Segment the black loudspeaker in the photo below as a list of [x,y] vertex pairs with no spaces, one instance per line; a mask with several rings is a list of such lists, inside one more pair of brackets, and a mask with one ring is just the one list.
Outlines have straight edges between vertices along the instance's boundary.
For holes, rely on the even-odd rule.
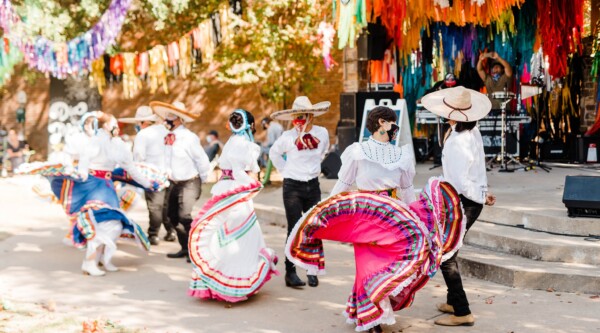
[[429,149],[428,138],[413,138],[413,144],[415,157],[417,162],[423,162],[427,160],[429,156]]
[[337,128],[338,144],[338,149],[340,153],[344,153],[343,152],[346,148],[347,147],[357,141],[356,132],[355,126],[341,126]]
[[578,135],[576,139],[575,160],[576,163],[586,163],[587,161],[588,150],[591,143],[595,143],[596,147],[600,147],[600,138],[594,137],[585,137]]
[[335,152],[329,152],[325,157],[321,164],[321,170],[324,176],[328,179],[337,179],[340,168],[342,163],[339,154]]
[[350,126],[355,126],[356,118],[356,93],[340,93],[340,121],[345,125]]
[[546,141],[542,144],[541,151],[542,159],[546,161],[564,161],[567,156],[565,145],[562,141]]
[[344,93],[340,94],[340,120],[343,126],[350,126],[353,124],[355,127],[355,132],[356,140],[358,139],[361,125],[364,108],[367,99],[374,99],[375,104],[379,104],[380,100],[385,99],[389,99],[395,104],[400,97],[398,93],[391,91],[376,91],[374,92],[366,92]]
[[369,60],[369,38],[367,33],[363,31],[359,36],[356,42],[357,52],[357,60]]
[[592,176],[566,176],[563,196],[562,200],[568,210],[568,217],[600,217],[600,177]]

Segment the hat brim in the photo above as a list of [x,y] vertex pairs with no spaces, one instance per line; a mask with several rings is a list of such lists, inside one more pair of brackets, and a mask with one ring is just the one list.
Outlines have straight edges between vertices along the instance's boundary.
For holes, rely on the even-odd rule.
[[295,114],[308,113],[313,114],[314,118],[320,116],[328,112],[330,108],[331,104],[330,102],[321,102],[313,105],[311,108],[301,109],[289,109],[278,111],[269,116],[273,119],[278,120],[292,120],[294,119],[293,115]]
[[170,113],[176,116],[181,118],[185,122],[192,122],[198,119],[198,115],[193,114],[181,109],[177,108],[171,104],[160,102],[154,101],[149,103],[149,105],[156,114],[159,117],[165,120]]
[[[491,111],[491,102],[487,96],[474,90],[460,87],[455,88],[449,88],[436,91],[426,95],[422,98],[421,103],[425,109],[443,118],[463,122],[477,121],[485,117]],[[471,96],[471,108],[458,113],[452,108],[448,106],[444,103],[444,99],[458,92],[457,88],[461,88],[469,92]]]
[[148,121],[150,121],[155,122],[159,120],[159,117],[155,114],[152,115],[147,117],[138,117],[140,118],[133,117],[117,118],[118,122],[128,124],[135,124],[139,122]]

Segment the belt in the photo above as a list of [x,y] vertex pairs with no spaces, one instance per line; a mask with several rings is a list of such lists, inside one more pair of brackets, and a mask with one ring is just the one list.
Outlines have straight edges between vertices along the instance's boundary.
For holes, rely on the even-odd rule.
[[387,188],[389,189],[375,190],[359,190],[361,189],[358,190],[362,192],[369,193],[384,196],[390,197],[394,199],[398,199],[397,190],[396,188]]
[[231,169],[221,169],[222,173],[220,179],[218,180],[234,180],[233,173]]
[[318,176],[307,181],[302,181],[289,178],[284,178],[284,181],[296,183],[303,184],[318,182]]
[[174,184],[178,184],[188,182],[199,178],[199,175],[197,175],[189,179],[185,180],[175,180],[169,179],[170,182]]
[[112,173],[111,171],[101,170],[89,170],[89,174],[95,177],[103,179],[108,179],[106,180],[112,179]]

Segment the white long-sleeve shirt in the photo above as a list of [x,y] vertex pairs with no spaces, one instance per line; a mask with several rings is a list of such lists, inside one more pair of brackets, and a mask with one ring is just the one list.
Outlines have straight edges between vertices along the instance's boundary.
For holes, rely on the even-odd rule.
[[120,138],[113,138],[101,128],[96,135],[90,139],[87,147],[82,153],[78,167],[79,173],[86,176],[90,170],[112,171],[118,167],[122,168],[139,184],[147,188],[151,187],[150,181],[140,173],[133,163],[133,157],[126,145]]
[[[175,135],[175,141],[172,146],[165,145],[165,155],[166,159],[165,166],[170,179],[176,181],[182,181],[191,179],[199,175],[202,181],[206,181],[210,167],[210,163],[206,154],[200,145],[199,138],[193,132],[181,125],[171,132]],[[163,138],[163,146],[164,144],[164,136]]]
[[479,129],[476,127],[471,130],[467,130],[460,132],[455,132],[454,128],[446,140],[442,153],[442,161],[444,178],[456,189],[458,193],[463,195],[469,199],[481,204],[485,203],[487,188],[487,181],[483,143]]
[[274,165],[282,175],[285,178],[301,181],[308,181],[319,176],[321,172],[321,162],[329,148],[329,135],[326,129],[323,127],[313,125],[311,129],[308,133],[320,140],[317,149],[310,149],[298,150],[295,142],[299,135],[298,130],[294,128],[286,131],[278,138],[270,149],[269,156]]
[[407,203],[412,203],[415,199],[413,181],[415,170],[413,159],[409,151],[411,147],[407,145],[400,147],[387,143],[377,141],[372,138],[362,143],[355,143],[345,149],[341,157],[342,165],[338,174],[338,180],[331,192],[331,196],[349,190],[355,183],[359,190],[372,191],[391,189],[396,189],[400,199]]
[[161,171],[165,170],[165,151],[164,138],[170,132],[161,124],[155,124],[139,131],[135,138],[133,152],[135,162],[142,162],[154,167]]

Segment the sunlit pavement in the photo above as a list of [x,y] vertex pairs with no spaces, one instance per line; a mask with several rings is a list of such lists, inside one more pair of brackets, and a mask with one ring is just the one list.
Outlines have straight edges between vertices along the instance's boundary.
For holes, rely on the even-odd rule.
[[[51,314],[43,316],[34,313],[15,315],[15,311],[0,311],[0,332],[57,332],[56,327],[68,327],[70,332],[81,327],[80,321],[91,318],[107,318],[129,328],[150,332],[260,332],[265,333],[286,332],[354,332],[353,325],[346,324],[342,312],[353,281],[354,264],[352,246],[328,242],[325,246],[328,274],[320,278],[320,287],[297,290],[285,287],[282,275],[267,283],[259,293],[246,302],[231,305],[212,301],[201,301],[187,297],[186,292],[191,270],[185,260],[169,259],[164,254],[179,249],[177,244],[163,242],[146,255],[132,244],[121,242],[114,263],[122,269],[102,277],[82,276],[80,269],[83,252],[63,244],[62,239],[67,231],[67,220],[60,206],[37,198],[31,190],[34,177],[17,178],[0,179],[0,299],[9,302],[14,310],[29,304],[53,304]],[[418,293],[411,308],[396,313],[397,324],[383,328],[387,332],[600,332],[600,299],[594,295],[516,289],[469,278],[463,280],[477,322],[474,327],[447,328],[435,326],[432,321],[442,314],[435,309],[435,304],[445,300],[445,287],[440,273]],[[276,250],[282,260],[285,231],[281,226],[262,224],[267,244]],[[278,187],[266,188],[255,200],[263,204],[280,205]],[[141,200],[130,215],[146,228],[148,215]],[[490,176],[490,182],[501,199],[506,191],[499,174]],[[421,187],[429,174],[440,174],[440,168],[429,171],[422,167],[415,186]],[[335,181],[323,180],[324,195]],[[560,177],[556,174],[551,176],[540,174],[531,177]],[[523,186],[522,182],[505,186]],[[514,195],[509,200],[519,201]],[[202,198],[208,197],[206,189]],[[282,261],[279,268],[283,271]]]

